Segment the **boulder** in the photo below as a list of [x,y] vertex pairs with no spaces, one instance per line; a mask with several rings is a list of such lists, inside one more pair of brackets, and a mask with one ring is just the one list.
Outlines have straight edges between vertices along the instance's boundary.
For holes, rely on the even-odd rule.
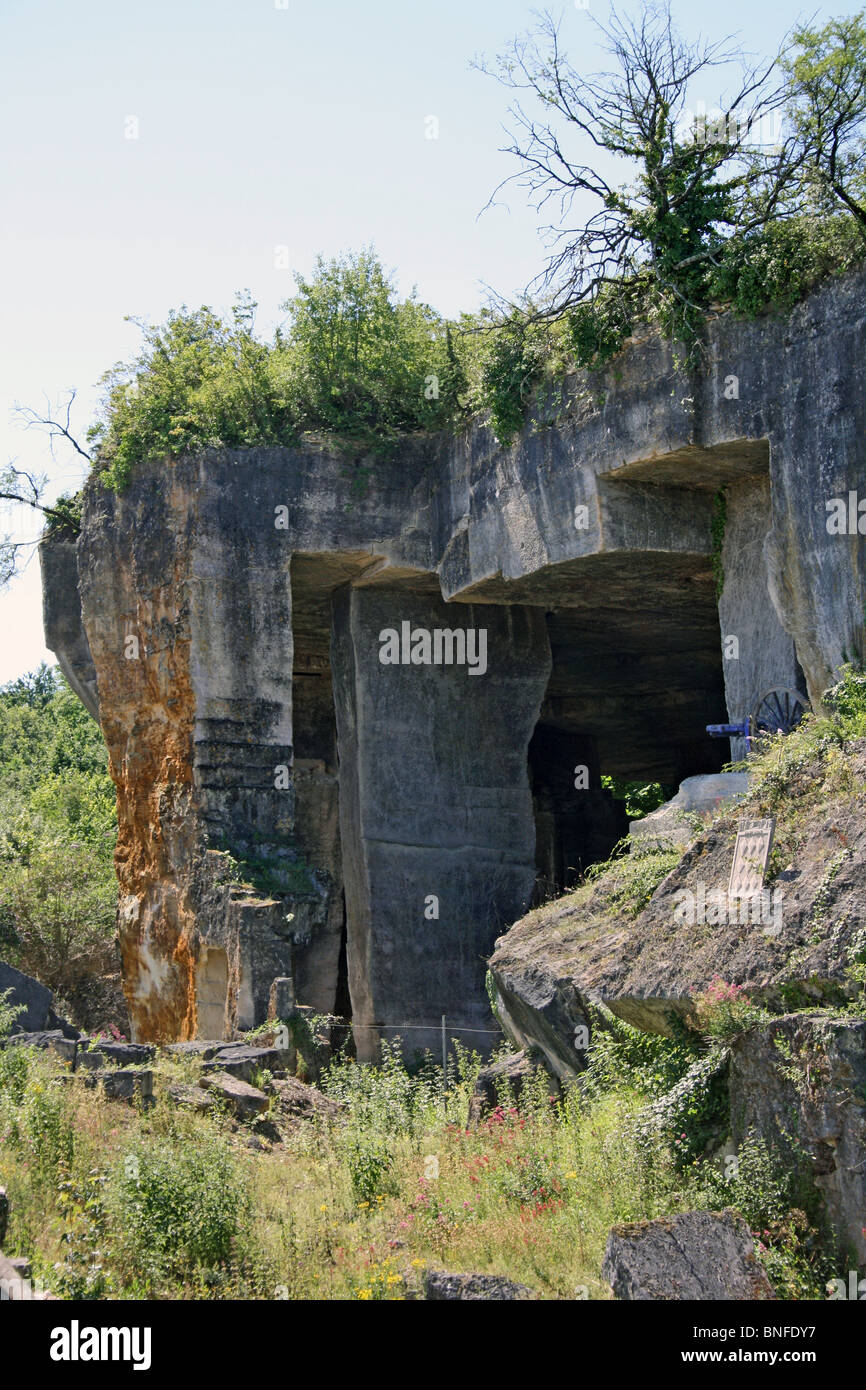
[[746,1223],[740,1214],[728,1209],[720,1212],[691,1211],[674,1217],[615,1225],[609,1233],[601,1271],[610,1284],[616,1298],[627,1301],[650,1300],[710,1300],[727,1301],[772,1299],[776,1296],[754,1253],[753,1239]]
[[7,991],[11,991],[8,1002],[14,1006],[23,1006],[23,1012],[19,1014],[13,1026],[21,1031],[34,1032],[45,1030],[50,1027],[49,1016],[52,1011],[53,996],[51,990],[29,976],[0,960],[0,995]]
[[208,1091],[219,1101],[223,1102],[239,1120],[250,1120],[261,1114],[269,1108],[270,1102],[267,1095],[243,1080],[223,1071],[215,1071],[202,1076],[200,1083],[201,1087]]
[[87,1086],[99,1085],[107,1099],[128,1101],[137,1098],[146,1103],[153,1099],[153,1073],[150,1069],[113,1068],[89,1072],[86,1081]]
[[224,1049],[227,1045],[226,1040],[210,1040],[196,1039],[166,1045],[164,1050],[170,1055],[180,1057],[198,1059],[204,1062],[212,1060],[220,1050]]
[[70,1040],[76,1040],[81,1036],[80,1031],[54,1012],[52,991],[38,981],[4,962],[0,961],[0,996],[9,991],[8,1003],[24,1006],[13,1024],[13,1029],[26,1032],[49,1031],[59,1031]]
[[83,1067],[93,1070],[104,1068],[107,1062],[119,1067],[130,1066],[141,1066],[154,1059],[156,1048],[150,1045],[130,1043],[98,1042],[91,1041],[87,1047],[79,1046],[77,1064],[79,1068]]
[[424,1296],[427,1301],[524,1301],[534,1298],[534,1291],[528,1287],[497,1275],[474,1273],[452,1273],[441,1271],[427,1271],[424,1280]]
[[688,777],[681,783],[675,796],[642,819],[630,823],[629,834],[631,839],[647,843],[666,844],[685,848],[695,833],[688,817],[713,815],[725,802],[745,796],[748,788],[748,777],[746,773],[714,773]]
[[77,1044],[75,1040],[67,1038],[58,1028],[57,1030],[18,1033],[10,1035],[6,1040],[6,1046],[23,1046],[32,1047],[42,1050],[52,1050],[65,1062],[74,1068],[77,1054]]
[[809,1157],[815,1186],[821,1194],[826,1214],[835,1230],[841,1256],[853,1249],[859,1268],[866,1266],[866,1054],[866,1021],[848,1016],[835,1017],[817,1013],[792,1013],[758,1025],[738,1037],[731,1046],[729,1085],[732,1133],[737,1145],[751,1129],[795,1160],[794,1146]]
[[314,1087],[305,1084],[294,1078],[273,1079],[268,1087],[276,1098],[279,1110],[289,1118],[300,1120],[335,1120],[347,1109],[343,1103],[330,1098]]
[[216,1053],[212,1060],[206,1062],[204,1070],[223,1072],[247,1082],[251,1081],[255,1073],[267,1070],[271,1072],[279,1070],[285,1065],[285,1053],[278,1049],[237,1044],[224,1047]]
[[166,1090],[168,1097],[177,1105],[187,1107],[199,1112],[204,1112],[213,1109],[215,1104],[214,1097],[199,1086],[169,1085]]
[[[473,1094],[470,1100],[468,1119],[468,1128],[473,1128],[501,1103],[510,1104],[508,1100],[500,1101],[500,1094],[504,1086],[508,1086],[513,1101],[519,1100],[526,1084],[537,1069],[524,1051],[519,1051],[488,1067],[483,1068],[478,1074]],[[551,1095],[558,1095],[560,1089],[557,1081],[550,1074],[546,1073],[548,1088]]]

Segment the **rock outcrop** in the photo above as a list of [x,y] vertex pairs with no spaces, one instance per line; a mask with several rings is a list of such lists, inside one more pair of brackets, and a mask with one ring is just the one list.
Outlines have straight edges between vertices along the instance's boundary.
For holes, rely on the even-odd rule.
[[798,1012],[751,1028],[737,1039],[731,1049],[729,1088],[733,1137],[738,1145],[749,1131],[759,1134],[792,1163],[805,1164],[822,1198],[841,1255],[853,1258],[855,1268],[866,1265],[866,1019]]
[[754,1253],[754,1244],[748,1226],[740,1215],[734,1211],[713,1212],[695,1211],[673,1217],[618,1225],[610,1230],[601,1271],[619,1300],[688,1300],[709,1301],[768,1300],[776,1296]]
[[[540,1047],[558,1076],[576,1075],[584,1063],[574,1040],[576,1030],[589,1025],[589,1005],[603,1004],[624,1021],[652,1032],[668,1032],[671,1013],[688,1016],[693,1012],[692,996],[707,988],[714,976],[733,982],[774,1011],[843,1000],[856,991],[849,972],[861,949],[866,909],[866,794],[861,790],[866,769],[866,740],[851,745],[846,754],[848,787],[843,804],[831,790],[821,799],[818,759],[801,769],[786,793],[787,823],[778,829],[777,847],[784,866],[771,881],[762,908],[725,899],[740,815],[760,815],[761,800],[748,799],[723,812],[694,840],[684,854],[655,852],[661,881],[644,907],[636,912],[620,898],[617,871],[532,911],[499,939],[489,964],[499,1017],[517,1047]],[[640,860],[622,865],[622,879],[640,878]]]
[[[842,661],[863,651],[863,549],[861,537],[827,530],[827,503],[863,485],[866,444],[863,338],[866,275],[832,281],[786,317],[708,322],[706,370],[688,377],[676,366],[673,348],[652,335],[632,343],[604,371],[569,376],[512,448],[502,449],[482,423],[459,435],[407,439],[390,458],[348,458],[323,444],[217,452],[169,463],[142,462],[122,496],[89,482],[80,539],[42,544],[47,640],[80,696],[101,720],[118,794],[119,919],[126,997],[138,1041],[224,1036],[264,1020],[273,978],[293,976],[299,1003],[354,1016],[359,1056],[373,1056],[382,1033],[411,1027],[410,1046],[438,1045],[441,1015],[451,1035],[483,1045],[489,1027],[482,964],[498,933],[531,905],[535,891],[562,891],[625,831],[601,774],[671,782],[720,769],[726,750],[706,737],[706,723],[743,717],[764,688],[801,685],[816,703]],[[659,953],[639,966],[643,991],[686,989],[693,977]],[[726,488],[725,587],[718,605],[713,575],[713,497]],[[739,655],[722,660],[722,640],[734,635]],[[396,664],[381,659],[397,637]],[[572,1008],[568,988],[554,1008]]]

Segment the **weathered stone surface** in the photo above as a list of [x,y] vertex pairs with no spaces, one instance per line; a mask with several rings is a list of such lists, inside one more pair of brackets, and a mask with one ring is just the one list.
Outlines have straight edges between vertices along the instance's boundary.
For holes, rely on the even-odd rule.
[[276,1098],[279,1111],[290,1119],[334,1121],[345,1113],[346,1108],[341,1102],[326,1096],[320,1091],[293,1078],[272,1079],[269,1085],[269,1090]]
[[524,1301],[534,1298],[534,1292],[530,1288],[497,1275],[469,1273],[452,1273],[441,1271],[426,1271],[424,1280],[425,1296],[426,1301]]
[[200,1039],[196,1039],[180,1043],[168,1044],[164,1049],[168,1054],[181,1057],[199,1059],[203,1062],[211,1061],[226,1045],[224,1041]]
[[215,1104],[214,1097],[199,1086],[172,1084],[166,1088],[166,1094],[175,1104],[201,1112],[212,1110]]
[[[549,645],[542,616],[534,610],[463,607],[456,613],[438,600],[373,587],[343,591],[336,604],[332,657],[340,749],[340,814],[348,928],[348,975],[359,1058],[375,1057],[378,1034],[400,1034],[403,1021],[412,1025],[411,1047],[437,1046],[442,1014],[459,1026],[481,1029],[492,1024],[483,987],[483,957],[492,947],[498,923],[507,921],[528,905],[534,884],[534,844],[531,795],[527,781],[527,749],[550,671]],[[488,670],[474,678],[466,665],[384,665],[380,660],[380,632],[390,628],[399,632],[404,621],[425,632],[456,627],[486,631]],[[432,896],[436,917],[425,912]]]
[[271,987],[269,998],[268,1019],[278,1021],[287,1019],[294,1011],[296,1004],[294,989],[294,983],[291,977],[281,977],[274,980]]
[[99,719],[96,672],[82,621],[76,543],[73,539],[54,540],[51,545],[39,548],[43,595],[43,620],[45,632],[51,633],[56,645],[55,653],[62,672],[79,699],[94,719]]
[[50,1030],[12,1034],[6,1040],[5,1046],[23,1046],[32,1047],[42,1050],[52,1050],[65,1062],[74,1068],[76,1060],[77,1044],[75,1040],[69,1039],[59,1030]]
[[[529,413],[538,422],[503,450],[479,421],[457,436],[409,438],[387,459],[347,459],[312,439],[301,448],[218,451],[139,467],[122,495],[87,485],[81,538],[75,549],[82,624],[76,624],[70,543],[45,543],[46,637],[86,699],[95,672],[104,731],[118,785],[121,947],[133,1035],[142,1040],[190,1038],[196,1031],[231,1035],[264,1019],[274,976],[293,975],[299,1001],[346,1013],[350,993],[362,1051],[373,1053],[381,1022],[435,1023],[436,1009],[467,1027],[484,1014],[478,953],[520,898],[536,829],[518,806],[531,773],[516,771],[532,732],[531,679],[540,679],[542,640],[526,645],[526,629],[542,626],[552,662],[536,721],[566,751],[578,738],[595,751],[581,760],[619,776],[676,783],[719,767],[727,750],[704,735],[704,724],[744,714],[743,701],[770,686],[802,683],[815,704],[842,661],[861,650],[864,549],[857,535],[830,535],[826,502],[861,485],[866,472],[865,272],[832,280],[786,316],[709,319],[706,371],[687,377],[656,336],[637,337],[604,371],[575,374]],[[444,625],[490,626],[512,677],[524,683],[506,696],[491,672],[451,688],[454,671],[375,667],[377,604],[397,619],[439,607]],[[711,559],[714,493],[729,488],[721,632]],[[439,963],[460,947],[450,981],[433,956],[425,897],[448,877],[439,921]],[[232,883],[226,849],[250,867],[247,887]],[[721,661],[720,638],[740,638],[740,661]],[[502,826],[496,827],[489,802],[503,792]],[[455,827],[463,826],[465,862],[458,866]],[[335,851],[336,798],[345,843]],[[421,974],[426,973],[423,1016],[416,1009]],[[275,507],[286,507],[286,529],[274,527]],[[724,391],[733,363],[740,394]],[[126,639],[136,637],[138,659],[127,660]],[[572,812],[554,797],[561,827]]]
[[754,1254],[754,1245],[748,1226],[738,1212],[728,1210],[720,1212],[690,1212],[672,1217],[614,1226],[609,1234],[601,1271],[612,1287],[615,1297],[622,1300],[767,1300],[776,1297],[766,1275]]
[[49,1016],[52,1010],[53,996],[51,991],[31,977],[0,960],[0,995],[7,991],[11,991],[6,1002],[14,1006],[23,1006],[23,1011],[19,1013],[13,1027],[21,1032],[37,1032],[49,1028]]
[[750,1129],[791,1155],[794,1144],[809,1157],[815,1184],[822,1195],[827,1215],[835,1230],[840,1253],[853,1252],[859,1267],[866,1266],[866,1035],[866,1020],[801,1013],[787,1015],[754,1027],[736,1039],[731,1048],[729,1091],[733,1137],[738,1145]]
[[128,1100],[139,1099],[145,1103],[153,1098],[153,1073],[150,1069],[128,1067],[124,1068],[99,1070],[88,1073],[87,1085],[99,1085],[107,1098],[113,1100]]
[[285,1063],[286,1053],[275,1048],[249,1046],[241,1044],[226,1047],[217,1052],[212,1060],[205,1063],[205,1072],[220,1071],[249,1083],[255,1073],[267,1070],[272,1072],[281,1068]]
[[693,824],[686,818],[690,816],[702,817],[716,813],[725,802],[746,796],[748,777],[746,773],[716,773],[690,777],[683,781],[674,797],[643,818],[630,823],[629,832],[632,839],[644,843],[653,842],[685,848],[695,834]]
[[[690,1016],[693,995],[707,988],[715,975],[742,987],[780,1013],[793,988],[802,1004],[840,1002],[853,992],[849,971],[866,911],[866,794],[857,791],[846,805],[844,843],[840,842],[839,809],[835,796],[808,810],[808,831],[789,864],[769,886],[780,897],[765,921],[740,921],[738,904],[720,922],[698,909],[702,893],[705,908],[712,893],[727,891],[739,817],[751,814],[748,799],[722,814],[716,824],[695,840],[662,881],[645,908],[632,918],[612,900],[610,887],[586,885],[567,896],[532,911],[499,939],[489,965],[499,997],[498,1014],[516,1047],[539,1046],[558,1075],[574,1075],[583,1065],[571,1047],[576,1028],[585,1023],[588,1004],[603,1003],[626,1022],[653,1032],[668,1032],[670,1012]],[[866,739],[848,744],[846,758],[854,789],[866,783]],[[798,795],[808,796],[814,771],[806,766],[788,790],[785,808],[795,817]],[[690,893],[696,910],[692,922],[683,913],[684,893]]]
[[88,1046],[79,1046],[77,1057],[77,1066],[95,1070],[103,1068],[107,1062],[119,1067],[130,1066],[140,1066],[153,1060],[156,1049],[152,1046],[143,1044],[90,1041]]
[[269,1108],[270,1102],[266,1094],[241,1079],[222,1071],[204,1074],[199,1084],[219,1101],[223,1102],[239,1120],[249,1120],[261,1114]]

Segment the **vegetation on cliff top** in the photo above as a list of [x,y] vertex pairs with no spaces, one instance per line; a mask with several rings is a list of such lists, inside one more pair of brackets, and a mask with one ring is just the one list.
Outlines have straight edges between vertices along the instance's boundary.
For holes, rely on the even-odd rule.
[[[319,262],[310,280],[298,275],[296,293],[283,307],[288,318],[268,343],[255,336],[253,300],[244,292],[228,319],[207,308],[178,310],[161,327],[142,323],[141,353],[105,374],[103,408],[89,435],[104,482],[122,488],[137,462],[211,448],[296,443],[305,431],[326,432],[359,448],[382,448],[401,433],[457,426],[473,413],[486,412],[500,443],[513,440],[542,381],[559,382],[569,368],[604,366],[642,323],[685,345],[684,363],[698,365],[707,311],[727,307],[745,316],[789,308],[823,279],[862,262],[866,248],[866,189],[863,142],[866,119],[866,18],[862,15],[797,27],[777,59],[752,65],[728,41],[687,43],[676,31],[666,7],[645,5],[640,17],[597,26],[613,62],[612,72],[595,76],[576,73],[561,49],[558,26],[547,16],[490,69],[509,90],[530,96],[538,116],[513,105],[515,178],[539,208],[554,198],[562,217],[549,231],[555,249],[539,279],[519,298],[449,322],[412,295],[402,300],[371,249]],[[740,65],[726,111],[709,118],[689,110],[695,77]],[[588,140],[621,168],[627,181],[615,185],[578,158]],[[576,231],[566,223],[576,196],[596,205]]]

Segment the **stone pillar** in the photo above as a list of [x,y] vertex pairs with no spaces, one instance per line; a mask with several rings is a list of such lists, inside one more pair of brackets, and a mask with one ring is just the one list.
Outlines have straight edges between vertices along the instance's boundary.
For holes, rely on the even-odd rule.
[[[770,485],[767,476],[747,477],[727,488],[727,517],[722,553],[724,584],[719,606],[726,702],[730,723],[745,720],[758,696],[775,686],[803,689],[804,681],[798,665],[794,640],[781,624],[769,591],[764,543],[770,523]],[[748,750],[744,739],[730,739],[732,761],[745,758]],[[715,722],[727,722],[721,712]]]
[[[332,656],[340,765],[340,817],[347,918],[349,983],[359,1058],[373,1058],[380,1035],[402,1034],[408,1056],[418,1047],[439,1048],[441,1015],[446,1015],[448,1034],[483,1050],[493,1037],[463,1030],[492,1026],[484,985],[485,961],[497,936],[529,906],[534,884],[535,834],[526,754],[550,674],[551,656],[542,609],[451,603],[399,589],[345,587],[334,598]],[[437,650],[435,630],[478,634],[462,665],[443,658],[460,655],[459,641],[445,637]],[[383,663],[380,656],[388,629],[404,644],[397,664]],[[486,634],[486,671],[482,669],[480,629]]]

